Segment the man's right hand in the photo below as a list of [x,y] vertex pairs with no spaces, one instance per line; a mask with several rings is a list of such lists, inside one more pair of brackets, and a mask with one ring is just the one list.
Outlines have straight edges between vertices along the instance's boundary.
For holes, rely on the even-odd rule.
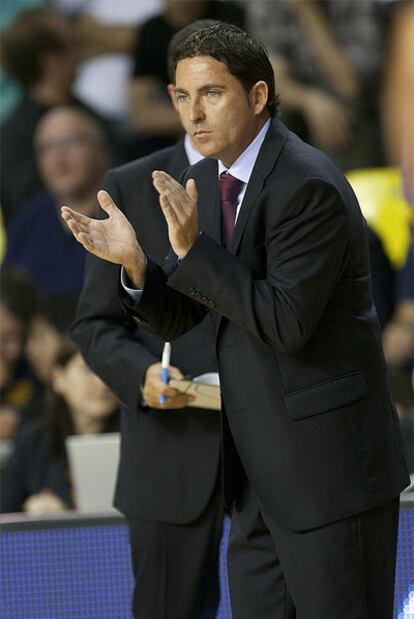
[[[161,363],[155,363],[147,368],[143,390],[143,396],[146,402],[151,408],[160,409],[181,409],[191,405],[194,397],[181,393],[162,382],[161,377]],[[168,370],[170,378],[179,379],[183,378],[182,372],[176,367],[170,366]],[[161,405],[160,400],[162,394],[166,401]]]
[[144,284],[146,263],[145,256],[138,242],[134,229],[125,216],[117,207],[110,196],[106,191],[102,190],[97,193],[98,201],[103,210],[108,214],[108,218],[99,220],[88,217],[66,206],[62,207],[61,212],[62,216],[76,240],[84,246],[86,250],[98,257],[113,263],[122,265],[125,269],[130,280],[135,288],[142,289]]

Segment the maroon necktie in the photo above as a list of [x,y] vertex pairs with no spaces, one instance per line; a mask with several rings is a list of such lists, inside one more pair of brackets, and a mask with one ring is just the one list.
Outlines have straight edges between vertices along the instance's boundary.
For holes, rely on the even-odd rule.
[[221,172],[219,180],[219,189],[222,207],[225,238],[225,247],[229,247],[234,230],[238,203],[237,200],[244,182],[236,178],[226,172]]

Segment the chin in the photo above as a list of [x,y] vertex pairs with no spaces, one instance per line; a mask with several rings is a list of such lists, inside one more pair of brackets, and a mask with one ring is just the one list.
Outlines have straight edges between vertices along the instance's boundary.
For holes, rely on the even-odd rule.
[[219,155],[214,147],[210,147],[206,144],[200,144],[196,147],[202,155],[207,158],[218,159],[219,159]]

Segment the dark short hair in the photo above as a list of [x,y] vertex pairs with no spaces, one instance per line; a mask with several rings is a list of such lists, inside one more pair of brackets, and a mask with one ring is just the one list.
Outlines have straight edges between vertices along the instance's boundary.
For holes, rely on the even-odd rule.
[[266,49],[264,45],[236,26],[220,22],[213,25],[198,29],[174,49],[172,56],[172,68],[175,82],[175,74],[177,65],[180,60],[201,56],[210,56],[226,65],[230,73],[240,81],[248,94],[255,83],[262,80],[267,83],[269,92],[267,106],[270,116],[276,116],[280,98],[275,94],[275,85],[274,72]]
[[24,88],[28,88],[37,83],[41,76],[41,57],[47,53],[63,53],[67,51],[67,43],[52,21],[56,19],[64,19],[53,10],[38,8],[26,10],[20,13],[9,29],[3,33],[1,45],[2,59],[6,72],[20,82]]
[[30,276],[23,270],[18,267],[12,266],[2,266],[0,270],[0,289],[1,293],[0,304],[26,324],[37,311],[39,303],[39,293],[35,283]]
[[[46,393],[44,411],[44,419],[46,426],[46,430],[45,435],[47,448],[51,456],[66,458],[65,445],[65,441],[66,437],[77,433],[73,417],[65,397],[61,394],[56,392],[50,383],[46,389]],[[75,356],[80,353],[76,345],[68,340],[64,340],[61,345],[60,349],[53,363],[54,368],[65,368]],[[113,412],[102,420],[102,432],[119,432],[120,426],[119,411],[116,407]]]
[[168,75],[171,82],[174,82],[175,68],[173,57],[176,49],[180,46],[193,34],[199,30],[210,26],[220,24],[219,20],[209,19],[199,19],[187,25],[174,34],[168,46],[167,61]]

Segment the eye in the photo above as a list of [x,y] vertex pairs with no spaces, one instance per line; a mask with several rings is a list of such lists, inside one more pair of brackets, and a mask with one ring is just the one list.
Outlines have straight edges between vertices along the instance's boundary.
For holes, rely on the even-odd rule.
[[207,92],[207,95],[210,97],[215,97],[220,95],[220,92],[212,90],[211,90]]
[[183,102],[187,100],[188,96],[184,94],[178,94],[177,93],[176,98],[178,102]]

